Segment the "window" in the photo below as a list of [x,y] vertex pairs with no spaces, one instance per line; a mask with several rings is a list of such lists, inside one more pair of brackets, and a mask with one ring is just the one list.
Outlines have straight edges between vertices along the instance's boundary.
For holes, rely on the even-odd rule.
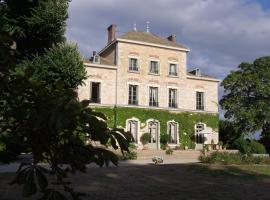
[[204,108],[204,92],[196,92],[196,110],[202,110],[203,112]]
[[150,143],[156,143],[158,134],[158,122],[156,121],[152,121],[148,122],[148,129],[150,136],[149,144]]
[[171,89],[170,87],[169,92],[169,107],[173,108],[177,108],[177,90],[175,89]]
[[150,61],[150,73],[153,74],[159,74],[159,65],[157,61]]
[[149,106],[153,106],[158,107],[158,88],[156,87],[150,87],[149,90]]
[[170,63],[169,66],[169,75],[173,76],[177,76],[178,75],[177,72],[177,65],[175,64]]
[[90,101],[93,103],[100,103],[100,83],[98,82],[91,82],[90,87],[91,88],[90,93]]
[[131,134],[133,138],[133,142],[137,143],[138,129],[138,121],[134,120],[129,120],[128,123],[128,130]]
[[196,124],[195,131],[195,142],[198,144],[203,144],[204,142],[204,134],[199,133],[204,130],[205,126],[204,124],[200,123],[198,124]]
[[129,71],[138,71],[138,59],[136,58],[130,58],[129,61]]
[[177,123],[173,122],[169,122],[168,125],[169,142],[169,143],[173,144],[177,144],[177,133],[178,135],[177,131],[178,133],[177,128]]
[[138,86],[136,85],[129,85],[129,95],[128,104],[131,105],[138,105]]

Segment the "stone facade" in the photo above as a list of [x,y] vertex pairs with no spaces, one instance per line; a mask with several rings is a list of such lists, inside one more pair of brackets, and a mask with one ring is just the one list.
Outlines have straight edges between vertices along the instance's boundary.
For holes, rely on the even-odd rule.
[[[219,80],[212,77],[200,74],[195,74],[187,72],[187,54],[189,49],[176,46],[173,41],[171,46],[161,39],[159,45],[159,40],[153,35],[146,35],[147,39],[153,37],[153,43],[146,41],[140,41],[131,39],[111,38],[111,31],[108,28],[111,42],[99,53],[99,61],[95,63],[92,61],[84,62],[89,78],[85,81],[85,85],[78,89],[79,97],[81,100],[91,98],[91,82],[99,83],[98,95],[101,101],[92,104],[92,106],[105,106],[134,107],[152,109],[159,109],[168,110],[172,112],[198,112],[218,114],[218,88]],[[149,107],[149,87],[154,87],[158,88],[158,106]],[[137,85],[137,105],[129,105],[129,85]],[[176,89],[176,106],[169,107],[169,89]],[[203,109],[196,109],[196,92],[203,92]],[[157,74],[151,74],[149,70],[151,61],[157,61],[159,70]],[[129,71],[130,61],[131,58],[136,59],[138,70],[134,71]],[[169,75],[169,64],[175,64],[177,69],[177,76]],[[214,143],[218,143],[218,136],[210,136],[215,138]],[[159,134],[157,134],[157,148],[159,148]],[[147,128],[144,130],[137,131],[141,134],[143,132],[147,132]],[[177,133],[177,140],[175,144],[179,144],[179,136]],[[137,141],[139,144],[139,136],[137,133]],[[136,35],[136,31],[131,34]],[[156,118],[153,115],[153,120]]]

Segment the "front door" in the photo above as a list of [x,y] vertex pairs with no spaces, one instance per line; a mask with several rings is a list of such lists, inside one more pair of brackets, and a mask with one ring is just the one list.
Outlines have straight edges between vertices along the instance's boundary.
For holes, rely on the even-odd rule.
[[149,144],[147,145],[149,145],[149,149],[158,149],[158,134],[159,136],[158,131],[159,131],[158,122],[152,121],[151,120],[148,124],[148,129],[150,136]]

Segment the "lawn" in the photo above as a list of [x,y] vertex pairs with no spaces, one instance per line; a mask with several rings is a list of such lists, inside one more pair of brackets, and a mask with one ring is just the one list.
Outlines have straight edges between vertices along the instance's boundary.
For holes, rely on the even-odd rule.
[[[248,166],[227,166],[199,164],[173,164],[171,165],[162,165],[156,166],[152,165],[140,166],[134,166],[111,168],[90,168],[86,174],[77,174],[74,179],[76,189],[87,194],[86,199],[96,200],[100,199],[104,200],[108,199],[121,200],[137,200],[141,199],[152,200],[207,200],[238,200],[270,199],[270,166],[258,166],[254,165]],[[7,184],[14,175],[11,173],[2,173],[0,176],[0,200],[16,200],[21,199],[19,187],[10,186]]]

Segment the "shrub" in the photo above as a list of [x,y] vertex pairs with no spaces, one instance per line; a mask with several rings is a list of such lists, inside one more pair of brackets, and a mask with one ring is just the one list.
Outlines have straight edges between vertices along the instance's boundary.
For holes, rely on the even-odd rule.
[[250,142],[251,152],[257,154],[264,154],[266,153],[266,149],[265,148],[263,144],[262,146],[262,144],[258,142],[253,140],[253,141]]
[[160,143],[165,145],[168,144],[169,141],[169,137],[170,138],[168,134],[164,134],[160,136]]
[[166,150],[167,145],[166,145],[162,143],[161,142],[160,147],[162,150]]
[[241,153],[246,154],[250,154],[251,152],[251,147],[249,143],[250,143],[250,142],[242,137],[239,138],[233,143],[233,147],[239,150]]
[[184,146],[180,145],[176,146],[175,146],[174,150],[184,150],[186,148]]
[[168,155],[172,155],[173,154],[173,150],[170,148],[169,148],[164,152]]
[[218,152],[217,152],[214,152],[207,156],[203,155],[199,157],[199,160],[204,163],[217,164],[240,164],[270,164],[270,157],[255,157],[250,155],[246,155],[239,153]]
[[151,137],[150,133],[145,133],[140,137],[142,138],[140,138],[143,145],[148,144],[151,138]]
[[129,152],[125,151],[124,153],[123,160],[136,160],[137,158],[137,150],[136,152],[137,148],[136,145],[132,144],[130,144],[129,147]]

